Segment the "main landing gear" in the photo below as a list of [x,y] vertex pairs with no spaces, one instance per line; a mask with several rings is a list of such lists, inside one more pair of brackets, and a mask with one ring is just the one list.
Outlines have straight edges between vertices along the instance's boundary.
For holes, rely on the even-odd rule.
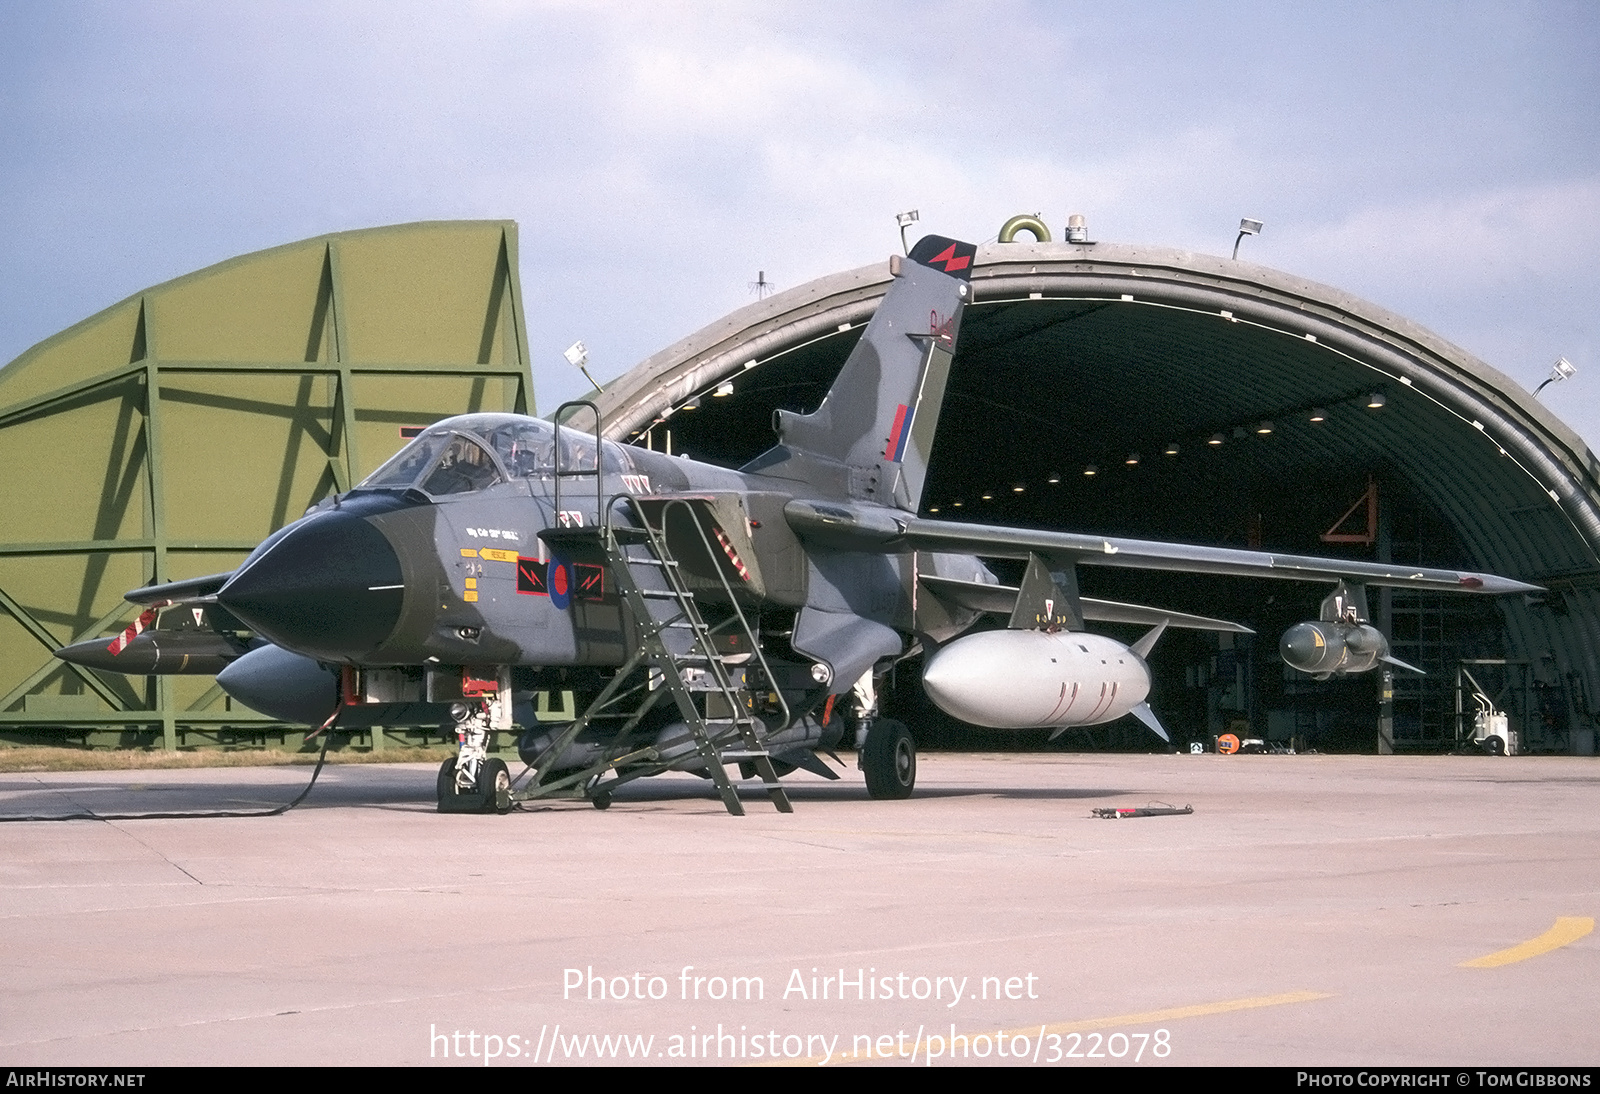
[[893,719],[876,718],[871,723],[860,751],[860,761],[869,795],[873,799],[905,799],[910,797],[914,788],[916,773],[916,749],[914,740],[905,725]]

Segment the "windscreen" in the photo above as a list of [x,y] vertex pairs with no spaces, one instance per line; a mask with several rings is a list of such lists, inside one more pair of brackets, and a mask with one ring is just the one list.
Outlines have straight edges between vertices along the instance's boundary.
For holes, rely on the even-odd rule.
[[441,431],[420,436],[404,448],[361,484],[365,488],[402,490],[415,487],[435,497],[483,489],[501,480],[501,474],[489,452],[478,442],[461,434]]

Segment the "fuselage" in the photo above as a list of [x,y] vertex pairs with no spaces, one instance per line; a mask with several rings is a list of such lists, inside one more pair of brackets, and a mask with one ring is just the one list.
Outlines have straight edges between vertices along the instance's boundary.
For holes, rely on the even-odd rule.
[[[274,644],[325,663],[370,667],[424,664],[607,666],[625,659],[616,594],[594,560],[560,557],[539,535],[546,529],[595,524],[604,505],[617,525],[636,525],[653,499],[683,499],[703,508],[720,557],[697,557],[689,535],[684,566],[720,567],[759,610],[794,611],[806,606],[813,567],[858,569],[861,594],[852,610],[909,635],[917,628],[914,569],[994,580],[975,558],[923,555],[860,556],[802,544],[783,516],[783,506],[799,494],[793,481],[772,475],[744,473],[602,440],[603,476],[556,477],[556,427],[540,419],[482,413],[450,419],[431,427],[349,494],[325,501],[257,547],[218,594],[220,604]],[[559,465],[565,473],[595,468],[595,438],[563,427]],[[977,618],[966,613],[940,624],[954,634]]]
[[[606,669],[626,661],[628,623],[603,558],[561,554],[540,532],[595,524],[604,508],[617,526],[657,526],[686,575],[715,600],[717,572],[777,638],[771,655],[808,671],[813,663],[780,637],[798,630],[801,610],[866,622],[892,638],[877,656],[899,657],[920,637],[945,644],[927,662],[928,694],[947,712],[973,724],[1007,729],[1096,724],[1121,717],[1149,695],[1150,670],[1125,644],[1084,632],[1011,630],[956,637],[979,617],[918,592],[918,572],[992,582],[994,578],[975,557],[923,553],[856,553],[798,539],[783,512],[818,475],[773,460],[770,472],[735,471],[601,441],[602,476],[570,474],[596,468],[596,439],[531,417],[482,414],[449,419],[431,427],[353,491],[320,504],[258,547],[218,593],[219,604],[277,647],[321,664],[359,668],[488,666]],[[250,653],[223,675],[224,688],[270,688],[282,656]],[[672,519],[670,507],[696,507],[705,538]],[[647,570],[634,575],[644,587],[661,578]],[[854,679],[823,680],[837,694]]]

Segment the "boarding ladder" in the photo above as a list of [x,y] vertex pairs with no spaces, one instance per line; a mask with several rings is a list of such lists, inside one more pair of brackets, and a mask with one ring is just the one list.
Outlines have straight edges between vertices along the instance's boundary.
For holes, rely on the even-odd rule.
[[[539,533],[542,539],[559,557],[596,559],[622,606],[627,655],[604,688],[530,764],[513,796],[523,801],[549,797],[585,797],[602,809],[620,784],[685,766],[688,754],[663,755],[654,745],[618,753],[617,748],[653,709],[670,697],[688,731],[694,755],[710,777],[729,813],[743,816],[744,809],[723,765],[731,761],[750,766],[761,778],[771,801],[780,812],[793,812],[763,741],[768,729],[746,703],[715,643],[717,634],[740,634],[751,653],[745,669],[770,682],[771,676],[754,629],[719,566],[715,571],[731,610],[716,626],[707,625],[680,565],[667,547],[665,529],[670,512],[687,513],[708,557],[716,558],[701,512],[684,499],[666,499],[652,523],[638,499],[627,493],[603,497],[603,454],[595,405],[585,400],[558,408],[555,421],[568,406],[586,406],[596,413],[594,469],[563,469],[559,433],[555,449],[554,510],[562,514],[562,479],[591,476],[596,480],[596,520],[590,525],[577,520]],[[606,749],[606,758],[581,770],[546,779],[545,770],[591,725],[615,725],[614,747]],[[782,711],[780,725],[787,725],[790,710],[777,689],[771,689]],[[611,518],[615,509],[630,517],[631,526],[620,526]],[[706,712],[695,702],[695,691],[703,693]],[[713,702],[722,710],[710,713]]]

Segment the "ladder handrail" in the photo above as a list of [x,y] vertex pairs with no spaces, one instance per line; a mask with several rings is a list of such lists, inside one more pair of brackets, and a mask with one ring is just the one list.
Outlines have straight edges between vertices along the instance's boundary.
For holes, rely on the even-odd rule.
[[[596,403],[586,399],[567,401],[558,406],[551,419],[554,426],[552,456],[553,463],[554,499],[553,506],[559,522],[561,511],[561,484],[563,478],[593,475],[596,481],[596,524],[603,524],[609,529],[608,511],[602,507],[604,484],[604,452],[601,431],[601,415]],[[595,468],[564,471],[561,466],[562,436],[561,414],[570,407],[588,407],[594,415]]]

